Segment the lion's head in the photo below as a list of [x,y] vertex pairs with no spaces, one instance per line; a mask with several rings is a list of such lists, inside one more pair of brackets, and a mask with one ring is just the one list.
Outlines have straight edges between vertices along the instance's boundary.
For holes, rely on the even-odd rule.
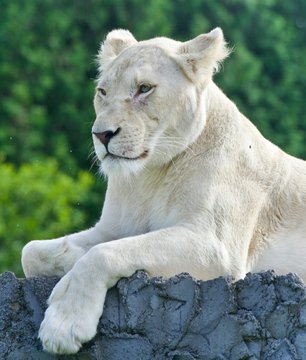
[[146,167],[163,165],[167,163],[184,150],[199,136],[205,125],[205,89],[218,65],[228,54],[221,29],[217,28],[207,34],[204,34],[184,43],[179,42],[166,38],[155,38],[150,40],[137,42],[131,33],[125,30],[115,30],[109,33],[101,47],[98,58],[100,71],[94,101],[96,117],[92,130],[95,149],[96,154],[101,163],[101,170],[107,175],[118,172],[124,175],[137,172]]

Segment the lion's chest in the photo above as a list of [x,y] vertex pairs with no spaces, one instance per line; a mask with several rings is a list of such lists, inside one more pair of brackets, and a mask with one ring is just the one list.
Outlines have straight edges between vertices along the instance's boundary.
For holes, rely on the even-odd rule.
[[178,223],[181,217],[182,212],[176,195],[167,186],[159,188],[157,187],[144,191],[134,191],[126,195],[119,206],[118,213],[120,214],[119,221],[116,225],[118,232],[117,236],[120,238],[125,237],[138,235],[168,227],[170,227]]
[[170,227],[176,224],[179,220],[180,211],[178,211],[177,204],[173,204],[173,206],[172,207],[165,203],[160,204],[158,203],[153,202],[150,211],[150,215],[148,223],[148,231],[152,231],[168,227]]

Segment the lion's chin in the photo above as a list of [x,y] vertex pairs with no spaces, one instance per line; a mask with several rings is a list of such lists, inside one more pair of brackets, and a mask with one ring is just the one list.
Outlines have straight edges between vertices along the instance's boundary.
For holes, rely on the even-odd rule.
[[140,172],[144,169],[145,158],[147,158],[147,154],[144,156],[140,155],[139,157],[132,158],[128,158],[117,156],[113,156],[112,154],[108,154],[100,163],[99,172],[104,176],[108,177],[113,176],[119,179],[125,179]]
[[112,153],[108,153],[106,154],[104,159],[106,158],[114,160],[129,161],[135,161],[143,159],[147,157],[150,151],[146,150],[144,152],[137,156],[133,157],[128,157],[117,155]]

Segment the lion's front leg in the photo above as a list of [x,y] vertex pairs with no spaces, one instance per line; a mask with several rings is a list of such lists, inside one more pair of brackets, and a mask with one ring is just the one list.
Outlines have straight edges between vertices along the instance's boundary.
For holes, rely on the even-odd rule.
[[102,313],[106,290],[112,286],[122,277],[127,277],[133,274],[136,270],[143,269],[152,274],[169,276],[182,272],[189,272],[196,277],[209,278],[230,273],[230,263],[227,251],[218,241],[208,236],[200,239],[196,237],[194,233],[182,228],[170,228],[146,234],[98,245],[89,250],[75,265],[71,271],[57,284],[51,295],[45,317],[40,329],[39,335],[46,350],[53,353],[72,353],[78,351],[82,343],[86,342],[95,335],[98,322]]
[[[98,256],[99,252],[92,249],[83,256],[75,265],[71,271],[64,276],[54,288],[48,301],[49,305],[39,331],[39,336],[43,344],[44,349],[51,353],[60,354],[71,354],[77,352],[83,343],[94,337],[99,319],[102,313],[107,289],[116,282],[109,282],[109,278],[107,275],[107,266],[101,266]],[[103,245],[97,245],[96,250]]]
[[62,276],[70,270],[78,259],[86,253],[81,247],[71,244],[64,239],[66,238],[58,238],[60,239],[48,240],[38,240],[32,241],[25,246],[22,251],[22,256],[21,260],[24,273],[26,277],[41,276]]
[[39,276],[64,276],[74,265],[88,250],[90,248],[98,243],[109,240],[96,226],[96,227],[77,233],[51,240],[35,240],[30,242],[23,248],[21,262],[26,277]]
[[48,301],[49,305],[39,331],[39,336],[43,344],[44,349],[51,353],[60,354],[69,354],[76,353],[84,342],[89,341],[95,334],[99,319],[102,313],[107,288],[104,282],[95,278],[96,272],[91,269],[89,264],[87,273],[83,273],[85,267],[81,266],[76,267],[63,277],[53,290]]

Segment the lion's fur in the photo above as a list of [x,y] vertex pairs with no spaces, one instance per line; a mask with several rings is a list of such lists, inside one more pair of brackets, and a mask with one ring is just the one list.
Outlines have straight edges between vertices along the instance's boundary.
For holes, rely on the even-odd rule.
[[[65,275],[53,291],[48,309],[40,330],[40,336],[46,349],[51,352],[66,353],[77,351],[82,343],[93,337],[101,313],[106,289],[114,285],[120,277],[130,276],[136,269],[145,269],[151,275],[170,276],[183,271],[203,280],[223,275],[231,275],[237,279],[244,277],[247,272],[273,268],[280,273],[296,272],[306,280],[306,163],[285,153],[266,139],[212,81],[212,75],[229,52],[220,29],[215,30],[184,43],[161,37],[138,43],[128,31],[116,30],[110,33],[103,44],[98,57],[100,73],[96,88],[103,88],[104,96],[98,89],[94,100],[96,119],[92,129],[95,134],[110,131],[117,134],[108,142],[108,151],[94,133],[93,139],[97,156],[101,162],[101,171],[108,177],[108,190],[100,221],[91,229],[55,240],[30,242],[23,250],[23,267],[26,275]],[[149,84],[153,86],[148,93],[139,94],[140,84]]]

